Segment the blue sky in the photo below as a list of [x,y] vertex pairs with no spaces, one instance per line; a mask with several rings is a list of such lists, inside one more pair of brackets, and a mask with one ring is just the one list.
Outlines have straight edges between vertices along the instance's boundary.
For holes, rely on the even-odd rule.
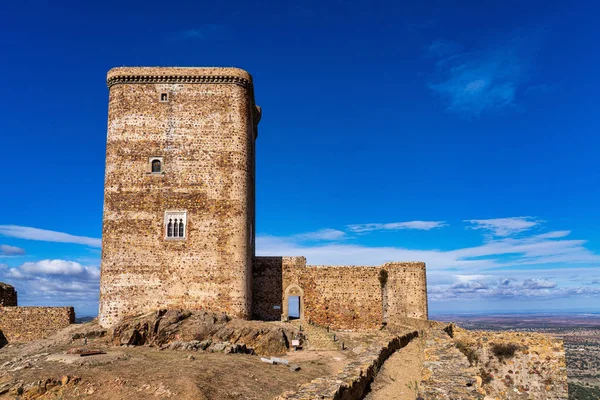
[[0,71],[3,81],[1,134],[4,170],[0,191],[0,280],[17,286],[22,304],[74,304],[79,315],[95,315],[97,308],[107,105],[106,71],[120,65],[238,66],[254,75],[257,102],[264,109],[257,146],[257,254],[305,255],[311,264],[378,264],[391,260],[427,261],[431,312],[600,309],[599,175],[596,161],[600,146],[597,100],[600,29],[594,17],[600,11],[594,2],[407,2],[333,1],[190,3],[30,2],[6,4],[0,14]]

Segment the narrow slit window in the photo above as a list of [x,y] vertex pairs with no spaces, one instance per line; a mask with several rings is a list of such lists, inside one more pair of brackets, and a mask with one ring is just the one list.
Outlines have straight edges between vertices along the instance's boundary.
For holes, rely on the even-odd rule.
[[167,227],[167,237],[173,237],[173,223],[171,219],[170,218]]
[[179,223],[177,219],[175,219],[174,226],[174,232],[173,230],[174,235],[172,236],[176,237],[179,237]]
[[169,93],[164,92],[162,93],[160,93],[160,102],[168,102],[169,97],[168,94]]
[[185,237],[185,230],[184,223],[182,219],[180,219],[179,226],[179,237]]

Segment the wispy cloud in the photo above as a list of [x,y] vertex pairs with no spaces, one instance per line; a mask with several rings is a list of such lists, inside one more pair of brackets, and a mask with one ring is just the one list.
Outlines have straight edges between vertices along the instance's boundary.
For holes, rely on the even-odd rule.
[[423,230],[429,230],[446,226],[448,224],[444,221],[409,221],[407,222],[381,223],[353,224],[346,226],[348,230],[355,233],[361,233],[382,230],[402,230],[406,229]]
[[595,297],[600,296],[600,288],[592,288],[580,286],[560,286],[555,282],[542,278],[528,278],[523,280],[511,278],[507,279],[492,276],[485,280],[479,279],[467,281],[459,281],[452,284],[430,285],[428,289],[429,298],[434,301],[460,300],[471,301],[475,299],[492,299],[496,300],[513,299],[525,300],[526,299],[553,299],[564,298],[574,296],[591,296]]
[[[493,236],[504,237],[508,236],[528,230],[544,222],[528,216],[520,217],[498,218],[497,219],[465,220],[464,222],[471,224],[470,229],[479,229],[489,231]],[[568,235],[570,231],[560,231],[545,234],[542,238],[547,238],[560,237]]]
[[198,28],[192,28],[186,29],[168,34],[168,39],[176,41],[186,41],[201,40],[206,39],[213,35],[214,33],[223,29],[223,26],[215,24],[205,24]]
[[441,58],[457,54],[463,50],[464,46],[456,42],[449,40],[439,39],[434,41],[427,47],[426,52],[428,56],[436,58]]
[[339,230],[333,229],[322,229],[314,232],[310,232],[299,234],[294,235],[293,237],[299,240],[316,241],[333,241],[343,239],[348,235],[344,232]]
[[10,237],[31,240],[51,242],[69,243],[86,245],[93,247],[101,247],[101,239],[88,237],[71,235],[66,233],[29,227],[10,225],[0,225],[0,235]]
[[429,296],[432,301],[455,300],[522,298],[556,298],[574,296],[600,296],[600,288],[590,287],[590,282],[600,282],[600,256],[586,247],[587,241],[578,239],[569,239],[570,231],[560,230],[541,233],[530,231],[534,227],[539,228],[541,220],[530,217],[516,217],[485,220],[468,220],[469,224],[489,232],[484,234],[480,245],[439,251],[434,245],[427,249],[415,249],[393,246],[369,246],[350,243],[321,243],[313,244],[298,242],[294,236],[282,237],[259,235],[257,239],[257,255],[305,256],[309,264],[324,265],[379,265],[389,261],[424,261],[427,265],[429,285]]
[[25,250],[21,248],[15,246],[5,245],[0,245],[0,255],[8,256],[12,256],[25,255]]
[[476,118],[489,111],[514,106],[518,94],[529,78],[529,72],[532,67],[531,45],[523,39],[513,38],[511,42],[503,46],[490,47],[483,50],[462,51],[462,45],[451,41],[437,40],[430,44],[426,49],[426,53],[437,58],[436,75],[428,87],[447,101],[447,109],[469,119]]

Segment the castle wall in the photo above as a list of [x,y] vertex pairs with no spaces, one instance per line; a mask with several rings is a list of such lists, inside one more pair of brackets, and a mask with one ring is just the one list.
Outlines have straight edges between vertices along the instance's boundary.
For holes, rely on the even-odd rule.
[[[384,321],[384,310],[388,322],[407,317],[427,319],[427,308],[425,264],[412,262],[400,263],[388,263],[381,266],[322,266],[306,265],[305,257],[254,257],[254,289],[253,310],[256,318],[267,320],[279,320],[282,315],[288,316],[287,299],[288,295],[301,296],[301,318],[316,324],[333,328],[358,330],[378,328]],[[383,288],[380,280],[381,270],[387,271],[387,280]]]
[[383,264],[383,268],[388,272],[387,289],[387,316],[388,322],[393,322],[398,319],[409,317],[409,318],[428,319],[428,306],[425,263],[419,262],[411,262],[399,263],[396,262]]
[[253,282],[252,319],[268,321],[277,321],[281,319],[282,310],[283,278],[283,257],[255,257],[253,265]]
[[17,306],[17,293],[14,287],[10,285],[0,282],[0,305],[5,307],[10,306]]
[[[110,90],[106,163],[99,323],[104,326],[112,326],[122,317],[159,308],[204,308],[244,318],[250,317],[252,260],[254,253],[254,146],[257,120],[251,78],[245,71],[232,68],[119,68],[109,71],[108,78]],[[185,240],[165,238],[165,212],[169,211],[187,211],[186,236]],[[163,173],[151,174],[149,157],[162,157]],[[168,102],[158,101],[161,93],[168,93]]]
[[4,335],[9,343],[21,343],[45,338],[75,322],[75,313],[73,307],[0,307],[0,330]]

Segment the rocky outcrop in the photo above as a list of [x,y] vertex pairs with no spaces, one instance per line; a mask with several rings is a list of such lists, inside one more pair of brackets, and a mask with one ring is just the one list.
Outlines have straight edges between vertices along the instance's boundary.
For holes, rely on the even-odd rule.
[[205,311],[175,310],[161,310],[153,313],[128,319],[115,326],[112,331],[113,345],[128,345],[132,346],[149,345],[172,349],[194,351],[206,351],[232,353],[255,353],[261,355],[277,355],[284,354],[289,349],[292,338],[297,334],[297,329],[289,324],[248,321],[233,319],[223,313],[216,313]]
[[8,307],[9,306],[17,306],[17,293],[14,287],[6,283],[0,282],[0,306]]
[[442,330],[432,329],[427,332],[423,378],[421,388],[425,399],[520,399],[527,398],[543,400],[567,399],[568,395],[565,354],[562,341],[542,334],[526,332],[467,331],[452,324]]

